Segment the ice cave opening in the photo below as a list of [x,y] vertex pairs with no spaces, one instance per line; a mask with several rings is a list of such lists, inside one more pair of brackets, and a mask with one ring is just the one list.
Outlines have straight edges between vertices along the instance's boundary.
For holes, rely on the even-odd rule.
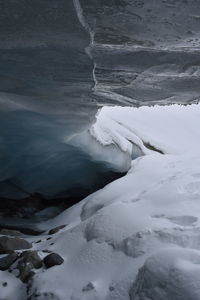
[[[59,121],[51,116],[46,116],[31,112],[18,111],[18,114],[11,112],[2,115],[1,122],[4,122],[4,130],[2,138],[1,165],[0,178],[1,216],[0,227],[5,227],[5,221],[7,228],[31,227],[33,223],[50,218],[58,214],[63,210],[77,203],[90,194],[100,189],[109,183],[125,175],[131,165],[131,160],[143,154],[141,149],[137,146],[132,144],[126,149],[111,141],[104,143],[98,139],[98,133],[100,139],[102,133],[95,127],[95,123],[89,128],[82,132],[70,135],[67,131],[67,125],[65,119],[59,119]],[[16,131],[13,135],[13,125]],[[6,121],[11,119],[11,124]],[[26,221],[27,226],[23,225]],[[9,165],[6,161],[10,161]]]

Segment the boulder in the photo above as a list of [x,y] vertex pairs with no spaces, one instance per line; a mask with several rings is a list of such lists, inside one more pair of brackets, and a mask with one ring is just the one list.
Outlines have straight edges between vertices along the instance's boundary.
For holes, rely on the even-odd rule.
[[61,265],[64,261],[64,259],[59,255],[55,253],[52,253],[48,255],[43,259],[45,260],[43,260],[46,267],[49,268],[57,265]]
[[32,244],[25,240],[17,237],[11,237],[4,236],[0,237],[0,254],[3,254],[10,253],[14,250],[29,249],[32,247]]
[[31,263],[35,269],[38,269],[42,267],[43,262],[42,260],[36,251],[35,251],[27,250],[29,251],[24,251],[21,256],[22,259],[21,259],[19,263],[21,263],[26,264]]
[[3,271],[7,270],[17,259],[19,257],[17,253],[13,253],[11,254],[10,254],[0,259],[0,270]]

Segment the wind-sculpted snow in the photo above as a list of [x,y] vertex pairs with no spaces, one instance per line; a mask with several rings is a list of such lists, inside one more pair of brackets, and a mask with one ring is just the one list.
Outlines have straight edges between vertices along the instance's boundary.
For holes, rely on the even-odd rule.
[[[154,107],[134,109],[129,109],[116,107],[110,108],[105,107],[98,115],[96,125],[107,133],[112,144],[117,133],[125,140],[132,142],[127,134],[127,122],[129,125],[128,130],[134,133],[134,142],[139,141],[137,145],[142,143],[146,154],[133,160],[129,171],[127,175],[111,183],[101,190],[91,195],[53,219],[38,225],[41,230],[47,230],[44,234],[40,236],[41,242],[35,243],[39,238],[29,238],[42,257],[42,250],[46,249],[60,254],[64,259],[63,265],[46,270],[38,270],[33,278],[32,286],[28,291],[29,296],[39,295],[40,300],[45,293],[54,295],[55,299],[97,300],[145,300],[149,298],[161,300],[199,299],[200,295],[198,279],[199,275],[200,218],[199,209],[200,185],[200,173],[199,140],[196,129],[199,123],[199,105],[185,106],[172,105],[168,107]],[[64,224],[68,224],[48,240],[48,229]],[[164,155],[153,149],[160,146]],[[146,148],[145,143],[151,144],[151,149]],[[180,126],[175,127],[176,121]],[[174,124],[173,129],[169,124]]]

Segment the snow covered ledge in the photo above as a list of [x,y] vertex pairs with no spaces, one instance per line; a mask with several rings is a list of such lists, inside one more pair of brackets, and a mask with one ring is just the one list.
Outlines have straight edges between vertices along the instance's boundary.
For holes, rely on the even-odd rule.
[[198,153],[200,145],[199,141],[200,133],[199,128],[200,106],[199,104],[195,105],[185,106],[176,105],[164,106],[160,106],[156,105],[151,107],[145,106],[139,108],[127,107],[103,107],[99,112],[96,118],[96,122],[90,130],[91,134],[103,145],[116,144],[124,151],[132,152],[132,143],[138,145],[145,155],[153,153],[149,149],[154,150],[158,150],[163,153],[172,154],[184,154],[192,152]]
[[[199,284],[196,284],[199,276],[200,248],[200,167],[200,105],[182,106],[174,105],[165,107],[160,106],[135,108],[105,107],[101,110],[91,131],[93,135],[103,144],[116,143],[125,151],[131,148],[132,143],[139,145],[146,155],[132,161],[132,166],[127,175],[110,184],[64,212],[53,220],[41,224],[41,228],[48,229],[59,225],[68,224],[65,228],[56,233],[48,240],[48,232],[40,237],[41,243],[34,243],[34,248],[39,251],[46,249],[60,254],[64,259],[64,263],[60,266],[45,270],[38,270],[33,280],[29,293],[30,299],[35,299],[34,295],[41,295],[40,300],[44,299],[44,293],[50,293],[54,299],[64,300],[68,299],[85,300],[140,300],[150,298],[157,300],[200,300]],[[164,155],[148,148],[156,149],[165,153]]]

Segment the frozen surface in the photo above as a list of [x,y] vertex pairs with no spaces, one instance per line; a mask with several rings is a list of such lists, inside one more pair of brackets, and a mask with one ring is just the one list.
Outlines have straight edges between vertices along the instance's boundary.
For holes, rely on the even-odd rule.
[[[99,112],[96,123],[93,128],[97,138],[103,143],[104,139],[110,143],[117,142],[130,152],[132,141],[139,146],[143,144],[145,155],[132,161],[132,165],[127,175],[115,181],[104,188],[86,198],[78,204],[65,211],[60,216],[39,225],[43,230],[63,224],[68,225],[56,234],[49,241],[46,234],[41,236],[42,242],[34,246],[37,250],[49,249],[62,255],[65,261],[63,265],[55,267],[44,272],[40,271],[34,276],[33,285],[30,294],[47,292],[55,294],[55,299],[98,300],[135,300],[146,300],[152,297],[156,300],[197,300],[200,296],[199,278],[200,250],[200,221],[199,208],[200,186],[200,171],[199,142],[197,129],[199,117],[199,105],[185,106],[174,105],[167,107],[155,107],[132,109],[116,107],[110,108],[106,107]],[[154,148],[162,149],[164,155],[154,150]],[[151,149],[146,148],[144,142],[151,144]]]

